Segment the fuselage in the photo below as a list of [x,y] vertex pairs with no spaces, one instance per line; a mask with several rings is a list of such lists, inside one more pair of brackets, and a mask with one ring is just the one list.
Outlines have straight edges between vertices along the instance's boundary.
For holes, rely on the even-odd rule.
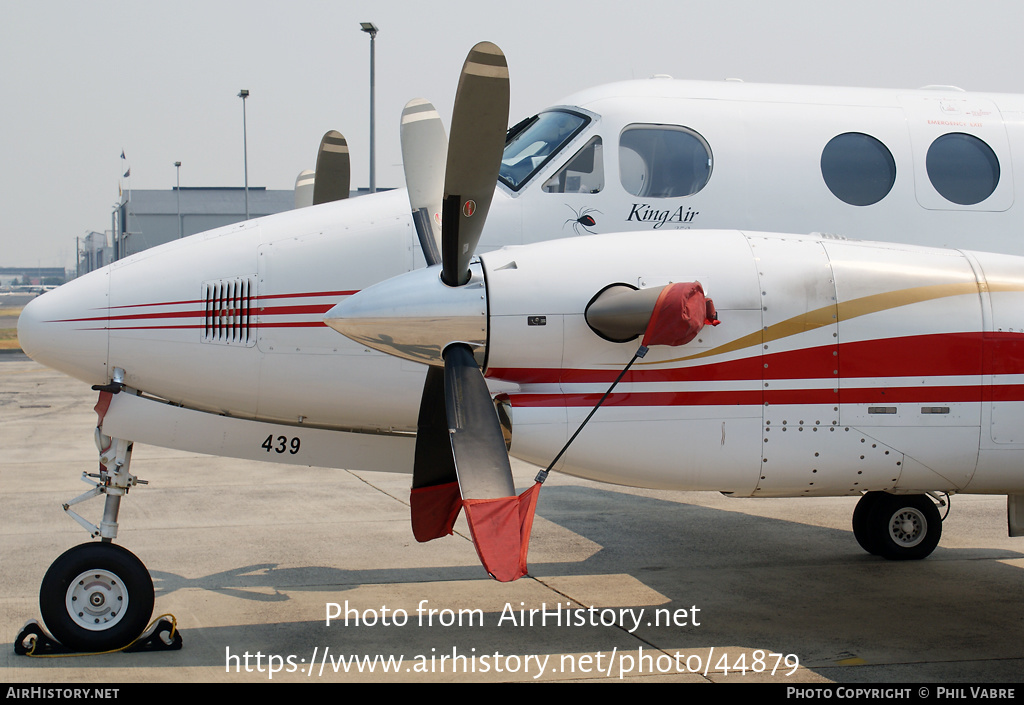
[[[1023,253],[1014,187],[1024,176],[1016,172],[1011,154],[1024,152],[1024,99],[1018,96],[969,94],[952,90],[900,91],[702,83],[655,79],[602,86],[574,96],[543,114],[574,115],[571,131],[539,130],[534,144],[510,143],[478,252],[562,237],[614,231],[655,231],[684,241],[693,228],[749,228],[800,233],[819,231],[860,238]],[[323,314],[350,294],[424,264],[404,191],[395,191],[288,212],[218,229],[139,253],[63,286],[28,305],[18,326],[23,347],[34,359],[92,384],[106,384],[120,368],[127,386],[184,407],[233,417],[333,429],[389,432],[414,430],[425,368],[360,347],[322,324]],[[973,203],[957,203],[939,193],[950,188],[933,165],[937,188],[929,175],[929,145],[946,134],[958,135],[954,149],[984,184],[952,197],[967,202],[991,187],[990,194]],[[884,145],[892,159],[892,168],[871,141],[865,156],[851,143],[830,156],[878,185],[863,191],[847,183],[826,182],[822,154],[835,137],[862,134]],[[978,151],[977,140],[987,145],[996,162]],[[985,164],[999,174],[985,183]],[[561,264],[570,272],[580,267],[570,259]],[[879,198],[866,206],[847,203]]]
[[[585,229],[578,219],[587,214],[595,220],[589,232],[610,232],[642,229],[737,228],[790,233],[825,232],[853,238],[1024,254],[1021,232],[1024,220],[1014,197],[1024,145],[1024,97],[1006,94],[976,94],[945,88],[908,91],[696,82],[653,79],[602,86],[567,98],[563,107],[592,119],[563,151],[571,158],[595,137],[601,139],[599,166],[590,172],[566,170],[578,178],[558,178],[570,158],[548,164],[513,197],[523,202],[523,242],[549,239],[555,226],[568,236]],[[711,164],[682,164],[682,158],[705,159]],[[600,181],[592,174],[603,168],[601,186],[587,189]],[[653,131],[658,137],[633,138]]]

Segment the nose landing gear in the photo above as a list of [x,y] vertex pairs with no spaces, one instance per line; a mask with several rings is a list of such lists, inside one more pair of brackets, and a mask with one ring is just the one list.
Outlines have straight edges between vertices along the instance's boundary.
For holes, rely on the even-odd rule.
[[[93,488],[63,505],[67,514],[100,541],[75,546],[57,558],[48,569],[41,584],[39,599],[41,615],[46,626],[62,647],[79,652],[100,652],[121,649],[138,640],[150,620],[154,605],[154,587],[148,571],[142,562],[130,551],[111,542],[117,537],[120,501],[136,484],[146,484],[129,472],[132,450],[131,441],[107,436],[102,433],[102,422],[114,392],[103,388],[96,409],[99,416],[96,434],[100,465],[99,474],[83,474],[82,479]],[[96,526],[69,508],[74,505],[100,496],[104,498],[103,517]],[[46,637],[34,628],[28,632],[32,636]],[[114,386],[120,392],[120,382]]]

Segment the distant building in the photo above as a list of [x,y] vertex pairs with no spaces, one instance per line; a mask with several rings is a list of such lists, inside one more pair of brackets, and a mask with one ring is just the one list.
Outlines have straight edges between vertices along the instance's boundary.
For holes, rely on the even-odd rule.
[[39,286],[44,285],[57,285],[64,282],[66,274],[65,269],[61,267],[0,267],[0,288],[10,288],[25,285]]
[[[174,187],[169,190],[133,190],[124,192],[117,213],[117,233],[113,244],[116,260],[172,240],[245,220],[246,212],[245,187]],[[295,195],[293,190],[268,190],[262,186],[248,188],[248,207],[250,219],[294,209]]]
[[76,277],[97,269],[102,268],[113,261],[113,247],[109,244],[108,233],[90,231],[84,237],[77,240],[78,246],[77,270]]

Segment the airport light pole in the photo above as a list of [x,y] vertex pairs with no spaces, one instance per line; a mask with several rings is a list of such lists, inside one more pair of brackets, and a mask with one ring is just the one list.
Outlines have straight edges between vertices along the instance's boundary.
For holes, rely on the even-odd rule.
[[173,163],[176,168],[176,179],[177,185],[176,189],[177,201],[177,214],[179,234],[177,238],[181,239],[183,235],[180,202],[180,172],[181,162],[177,161]]
[[243,106],[243,145],[245,180],[244,179],[245,189],[245,216],[247,221],[249,218],[248,180],[247,163],[247,140],[246,117],[246,112],[245,107],[246,103],[246,99],[249,95],[249,90],[243,89],[239,92],[238,97],[242,98]]
[[378,29],[372,22],[360,22],[361,30],[370,35],[370,153],[369,176],[369,192],[374,194],[376,190],[375,169],[375,39]]

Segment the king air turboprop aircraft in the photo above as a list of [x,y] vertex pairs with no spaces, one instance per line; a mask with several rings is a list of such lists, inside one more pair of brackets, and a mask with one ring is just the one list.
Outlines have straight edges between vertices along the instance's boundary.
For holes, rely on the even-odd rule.
[[[858,495],[853,534],[866,551],[888,558],[924,558],[939,542],[943,493],[1007,493],[1011,533],[1021,532],[1024,484],[1024,258],[977,249],[1023,253],[1015,190],[1024,142],[1021,97],[967,94],[953,89],[890,91],[692,83],[660,78],[595,88],[508,129],[508,71],[500,49],[484,42],[473,49],[462,72],[448,144],[436,113],[425,101],[412,101],[402,116],[407,190],[340,199],[203,233],[134,255],[37,298],[22,312],[18,337],[29,356],[100,389],[97,435],[101,465],[94,488],[64,507],[97,541],[74,547],[52,563],[40,590],[41,613],[52,634],[69,649],[97,650],[123,646],[141,633],[153,609],[153,583],[139,559],[115,543],[119,500],[138,482],[129,467],[134,442],[242,458],[357,470],[413,472],[412,523],[418,540],[446,535],[464,506],[479,555],[490,575],[505,581],[523,575],[537,485],[516,498],[508,456],[594,480],[638,487],[719,491],[735,497]],[[98,525],[76,513],[78,503],[102,495],[106,504]],[[328,153],[348,150],[325,137]]]

